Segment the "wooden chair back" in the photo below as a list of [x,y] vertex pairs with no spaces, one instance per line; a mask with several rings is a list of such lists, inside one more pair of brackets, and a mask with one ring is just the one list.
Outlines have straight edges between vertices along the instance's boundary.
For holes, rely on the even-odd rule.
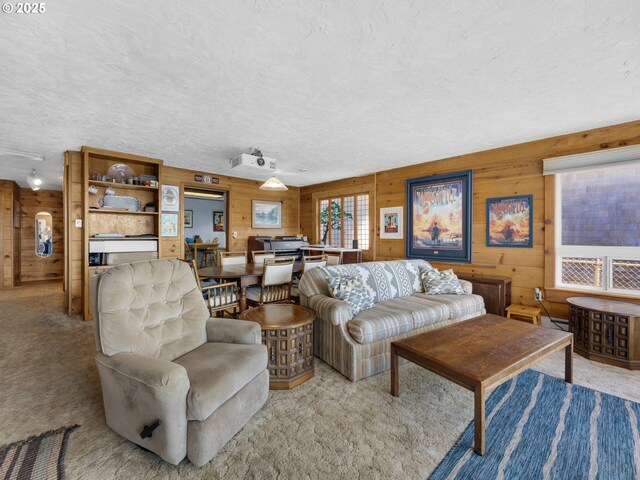
[[295,258],[291,257],[279,257],[281,258],[265,259],[262,280],[262,284],[259,304],[272,303],[290,303],[291,299],[291,287]]
[[234,317],[239,309],[239,296],[236,282],[230,282],[212,285],[203,286],[199,275],[197,261],[194,259],[190,261],[186,261],[191,267],[195,277],[197,285],[203,295],[211,316],[220,316],[225,310],[232,310]]
[[219,254],[220,258],[220,266],[237,265],[243,265],[247,263],[247,254],[245,251],[239,252],[241,251],[231,252],[222,252],[222,250]]
[[332,253],[327,255],[327,265],[339,265],[343,263],[343,252],[340,252],[336,254]]
[[318,267],[327,265],[327,255],[319,255],[309,256],[303,257],[302,262],[302,274],[308,270]]
[[193,250],[189,242],[185,241],[184,242],[184,260],[189,261],[193,259],[194,259],[194,255]]
[[266,258],[276,258],[276,252],[272,250],[253,250],[252,253],[252,262],[255,264],[263,264]]

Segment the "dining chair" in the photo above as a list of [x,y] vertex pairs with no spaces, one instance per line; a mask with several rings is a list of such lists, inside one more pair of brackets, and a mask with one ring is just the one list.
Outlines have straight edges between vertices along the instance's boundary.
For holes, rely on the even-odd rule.
[[211,285],[204,283],[198,272],[198,266],[195,259],[188,262],[194,274],[197,285],[201,291],[205,300],[211,316],[215,316],[219,317],[223,315],[226,310],[231,310],[234,317],[236,316],[239,310],[239,296],[236,282],[229,282]]
[[271,303],[291,303],[291,286],[295,257],[281,257],[272,259],[266,258],[264,263],[261,286],[247,289],[246,296],[248,305],[255,306]]
[[302,258],[302,269],[299,277],[294,277],[292,283],[291,295],[291,299],[293,303],[299,303],[299,297],[298,288],[300,280],[305,271],[322,266],[327,266],[327,255],[321,255],[307,256]]
[[342,251],[336,254],[327,254],[327,261],[326,265],[339,265],[343,263],[343,253]]
[[210,267],[215,265],[218,252],[218,246],[216,240],[209,245],[201,250],[201,254],[202,256],[200,262],[200,268]]
[[194,257],[193,249],[190,243],[186,241],[184,241],[184,249],[185,247],[184,254],[184,260],[189,261],[195,258]]
[[238,251],[234,252],[219,252],[220,262],[220,266],[239,265],[243,265],[247,263],[247,253],[244,251]]
[[273,250],[253,250],[252,253],[252,262],[255,264],[263,264],[265,259],[270,258],[275,258],[277,253]]

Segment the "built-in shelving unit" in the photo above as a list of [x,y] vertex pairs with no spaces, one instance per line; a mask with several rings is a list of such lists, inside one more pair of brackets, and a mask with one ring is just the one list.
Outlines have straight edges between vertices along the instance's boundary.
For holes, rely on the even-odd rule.
[[[162,160],[115,152],[84,146],[82,150],[83,169],[82,182],[84,194],[84,212],[83,217],[84,253],[83,302],[85,319],[91,319],[91,310],[89,290],[91,276],[102,272],[110,267],[109,265],[89,265],[90,250],[104,252],[107,244],[98,244],[94,242],[107,241],[122,245],[120,242],[148,241],[155,242],[155,249],[157,253],[160,232],[159,197],[159,188],[155,186],[138,185],[127,183],[108,182],[94,179],[98,175],[106,175],[109,168],[116,164],[125,164],[133,170],[135,178],[140,176],[155,177],[159,186]],[[106,194],[108,188],[117,196],[135,197],[141,209],[140,211],[101,207],[100,201]],[[108,237],[95,238],[95,234],[108,234],[111,233],[129,235],[125,237]],[[113,250],[115,254],[130,251],[138,251],[134,248],[130,249],[125,247]],[[149,202],[155,206],[155,211],[146,211],[142,210]],[[94,193],[89,192],[89,186],[96,187],[91,189]]]

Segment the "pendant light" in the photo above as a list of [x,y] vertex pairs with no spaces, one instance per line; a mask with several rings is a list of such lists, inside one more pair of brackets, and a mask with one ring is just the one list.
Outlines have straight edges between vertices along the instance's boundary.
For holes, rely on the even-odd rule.
[[262,190],[273,191],[285,191],[289,189],[276,177],[271,177],[258,188]]

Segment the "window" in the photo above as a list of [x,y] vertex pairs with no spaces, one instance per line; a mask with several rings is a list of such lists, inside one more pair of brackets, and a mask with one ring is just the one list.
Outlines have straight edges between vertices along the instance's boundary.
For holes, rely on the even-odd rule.
[[608,291],[615,293],[640,294],[640,188],[640,162],[613,165],[606,168],[578,170],[557,174],[556,179],[556,286],[577,290]]
[[319,200],[319,238],[322,243],[336,247],[351,248],[354,240],[358,241],[358,247],[364,250],[370,249],[369,224],[369,194],[359,194],[358,195],[336,196]]

